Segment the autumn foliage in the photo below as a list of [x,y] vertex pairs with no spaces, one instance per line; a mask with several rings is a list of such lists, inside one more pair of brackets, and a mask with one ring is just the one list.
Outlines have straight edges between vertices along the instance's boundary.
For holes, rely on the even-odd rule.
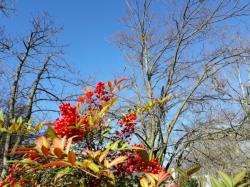
[[132,144],[133,135],[139,122],[138,118],[139,112],[128,110],[128,113],[117,113],[117,110],[113,110],[118,97],[116,93],[125,87],[121,84],[126,80],[122,79],[106,83],[100,82],[93,88],[89,87],[83,90],[85,93],[79,98],[75,105],[69,103],[65,103],[59,106],[61,114],[52,124],[48,123],[46,134],[42,135],[34,141],[17,148],[14,153],[17,159],[10,162],[8,176],[1,182],[0,186],[85,186],[131,186],[134,184],[138,184],[144,187],[149,186],[158,186],[167,180],[171,180],[171,176],[161,167],[156,158],[152,158],[148,153],[145,147],[139,144]]

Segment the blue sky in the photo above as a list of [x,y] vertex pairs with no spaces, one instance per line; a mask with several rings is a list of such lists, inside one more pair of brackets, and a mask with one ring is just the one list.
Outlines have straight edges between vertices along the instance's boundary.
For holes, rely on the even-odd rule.
[[79,70],[83,76],[83,79],[89,75],[94,75],[97,80],[105,81],[113,79],[114,75],[121,75],[126,63],[121,52],[112,45],[109,39],[112,35],[114,33],[122,30],[122,24],[119,23],[119,19],[124,15],[125,7],[125,2],[121,0],[110,0],[106,1],[102,0],[76,0],[72,1],[52,0],[15,0],[16,11],[14,15],[7,19],[6,29],[10,31],[13,35],[25,33],[25,29],[20,30],[20,28],[29,28],[30,15],[37,15],[37,13],[44,11],[48,12],[52,17],[53,21],[59,26],[63,26],[63,30],[59,37],[63,44],[69,44],[65,51],[65,60]]

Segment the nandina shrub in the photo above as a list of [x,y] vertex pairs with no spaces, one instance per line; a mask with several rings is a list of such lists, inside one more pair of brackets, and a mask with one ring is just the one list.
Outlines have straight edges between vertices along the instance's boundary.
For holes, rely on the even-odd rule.
[[15,161],[9,168],[9,175],[1,182],[0,187],[5,185],[16,186],[114,186],[132,186],[135,184],[158,186],[165,180],[171,178],[169,174],[161,167],[156,158],[151,158],[144,147],[139,144],[131,145],[131,138],[134,134],[138,119],[137,111],[130,111],[124,114],[117,113],[117,110],[112,110],[118,98],[116,93],[124,87],[120,84],[126,79],[121,79],[106,83],[100,82],[93,88],[89,88],[85,89],[85,93],[79,98],[75,105],[69,103],[65,103],[59,106],[61,114],[54,123],[48,126],[48,136],[42,136],[35,141],[33,145],[26,145],[16,149],[15,154],[21,155],[22,159]]

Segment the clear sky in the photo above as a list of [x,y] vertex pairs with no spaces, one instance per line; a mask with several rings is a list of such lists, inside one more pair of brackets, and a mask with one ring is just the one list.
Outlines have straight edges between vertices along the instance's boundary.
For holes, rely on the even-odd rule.
[[5,20],[8,20],[7,29],[14,34],[20,33],[25,33],[24,27],[28,29],[31,15],[35,15],[40,12],[45,11],[49,13],[56,24],[63,27],[63,30],[59,37],[62,42],[69,45],[65,50],[65,58],[68,63],[70,63],[83,74],[83,78],[93,74],[97,80],[103,81],[112,80],[114,74],[122,74],[126,62],[121,52],[112,45],[109,38],[116,32],[122,30],[122,25],[118,20],[124,15],[125,7],[125,2],[122,0],[71,0],[73,1],[65,0],[15,0],[16,11],[14,15]]

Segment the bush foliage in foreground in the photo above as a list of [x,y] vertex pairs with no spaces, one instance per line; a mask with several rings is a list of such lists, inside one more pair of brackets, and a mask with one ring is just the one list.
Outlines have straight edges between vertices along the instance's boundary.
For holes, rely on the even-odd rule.
[[1,182],[0,186],[101,186],[132,186],[134,183],[142,186],[158,186],[166,180],[171,180],[170,174],[161,167],[157,160],[148,154],[146,149],[142,145],[138,144],[130,145],[131,138],[135,130],[138,115],[136,111],[129,111],[124,114],[119,114],[112,109],[117,100],[116,92],[122,88],[121,83],[125,80],[121,79],[113,82],[109,82],[105,83],[99,82],[94,89],[89,88],[85,89],[85,94],[79,97],[78,102],[73,106],[69,103],[60,105],[61,116],[52,123],[48,124],[48,130],[47,135],[41,136],[32,143],[18,148],[10,153],[20,159],[10,161],[9,173],[5,180]]

